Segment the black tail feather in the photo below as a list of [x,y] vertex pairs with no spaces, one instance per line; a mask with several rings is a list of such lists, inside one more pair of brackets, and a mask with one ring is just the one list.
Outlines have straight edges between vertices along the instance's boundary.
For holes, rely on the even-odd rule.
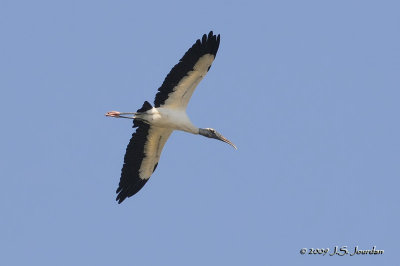
[[139,112],[145,112],[153,108],[151,104],[147,101],[145,101],[141,108],[136,111]]
[[[147,111],[153,108],[151,104],[147,101],[145,101],[141,108],[137,110],[137,113],[142,113]],[[134,119],[133,122],[133,128],[135,128],[141,125],[142,124],[144,124],[144,122],[139,119]]]

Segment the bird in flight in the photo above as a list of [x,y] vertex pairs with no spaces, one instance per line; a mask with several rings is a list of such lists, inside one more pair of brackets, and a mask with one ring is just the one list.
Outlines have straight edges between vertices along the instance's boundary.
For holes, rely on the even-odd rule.
[[211,30],[208,35],[204,34],[201,39],[198,39],[173,68],[167,76],[156,94],[153,107],[149,102],[145,101],[142,107],[135,112],[131,113],[112,111],[105,113],[108,117],[133,119],[133,127],[137,131],[133,133],[126,150],[118,189],[116,190],[118,203],[123,202],[126,198],[134,195],[143,187],[157,167],[163,147],[171,134],[175,130],[179,130],[194,134],[216,139],[229,144],[237,149],[234,144],[215,130],[211,128],[199,128],[193,125],[186,113],[186,107],[196,87],[207,73],[209,70],[218,50],[220,42],[220,35],[214,35]]

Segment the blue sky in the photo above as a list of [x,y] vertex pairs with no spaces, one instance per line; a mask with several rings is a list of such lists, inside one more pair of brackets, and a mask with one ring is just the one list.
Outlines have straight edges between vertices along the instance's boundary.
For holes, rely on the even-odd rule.
[[[0,76],[2,124],[1,136],[0,233],[0,265],[382,265],[393,265],[397,260],[400,217],[399,213],[400,141],[399,111],[400,85],[400,5],[398,1],[203,1],[199,2],[175,1],[2,1],[0,5]],[[119,206],[114,200],[126,146],[132,133],[131,121],[105,118],[104,113],[111,110],[136,111],[145,100],[153,101],[156,91],[171,68],[196,39],[210,30],[221,34],[221,45],[216,59],[209,73],[196,90],[188,108],[192,122],[198,126],[215,128],[237,145],[238,151],[220,142],[180,132],[174,132],[166,145],[156,172],[140,192]],[[334,246],[365,249],[376,247],[385,251],[384,255],[333,256],[299,255],[300,248],[334,248]]]

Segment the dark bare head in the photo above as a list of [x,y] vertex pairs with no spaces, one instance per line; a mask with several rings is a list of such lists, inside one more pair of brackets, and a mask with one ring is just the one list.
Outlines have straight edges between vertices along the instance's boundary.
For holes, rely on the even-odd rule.
[[234,145],[234,144],[219,133],[215,130],[211,128],[207,128],[203,129],[204,128],[199,128],[199,134],[206,137],[211,138],[213,138],[224,142],[227,143],[232,146],[236,149],[238,148]]

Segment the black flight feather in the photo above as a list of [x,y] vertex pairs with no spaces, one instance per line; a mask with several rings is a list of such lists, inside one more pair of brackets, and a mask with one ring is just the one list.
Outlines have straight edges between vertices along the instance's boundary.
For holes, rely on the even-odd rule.
[[188,50],[180,60],[178,64],[175,65],[166,77],[162,85],[158,90],[158,92],[155,97],[154,103],[155,107],[159,107],[164,104],[168,97],[169,93],[173,92],[174,87],[188,74],[188,72],[192,71],[194,66],[202,56],[206,54],[210,54],[216,56],[219,47],[220,41],[220,35],[214,35],[212,31],[211,30],[207,37],[205,33],[202,37],[201,42],[199,38],[194,45]]
[[[148,179],[141,179],[139,176],[139,170],[143,160],[145,156],[144,152],[144,148],[147,138],[150,126],[142,121],[134,119],[133,123],[133,127],[137,128],[135,133],[133,133],[129,143],[126,150],[123,167],[121,171],[121,176],[118,188],[116,192],[118,194],[116,200],[120,203],[128,197],[130,197],[137,193],[140,189],[144,186]],[[149,102],[145,101],[143,105],[137,112],[144,112],[153,108]]]

